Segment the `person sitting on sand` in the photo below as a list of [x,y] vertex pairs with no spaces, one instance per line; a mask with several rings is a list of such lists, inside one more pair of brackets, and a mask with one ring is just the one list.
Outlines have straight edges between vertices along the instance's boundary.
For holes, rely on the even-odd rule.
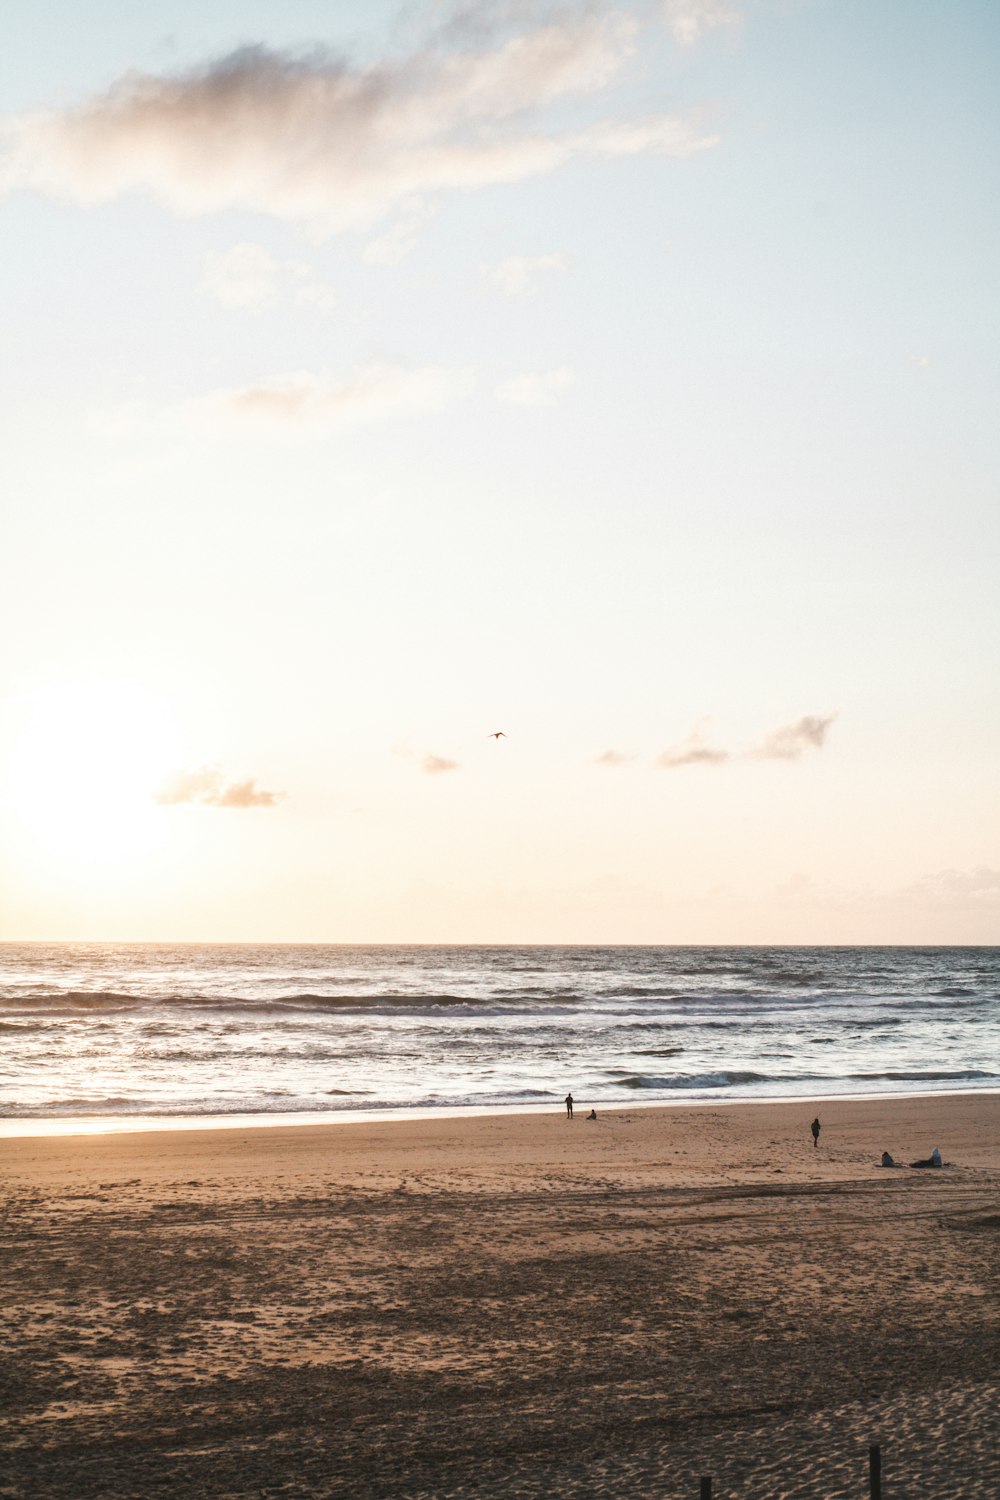
[[596,1121],[597,1117],[596,1110],[592,1107],[591,1113],[586,1117],[588,1121],[589,1120]]
[[571,1093],[568,1093],[565,1100],[567,1118],[572,1119],[573,1117],[573,1098]]
[[814,1146],[814,1150],[817,1146],[821,1128],[819,1118],[815,1117],[811,1124],[811,1130]]
[[940,1168],[942,1165],[942,1158],[939,1148],[935,1147],[932,1152],[929,1158],[916,1161],[910,1164],[911,1168]]

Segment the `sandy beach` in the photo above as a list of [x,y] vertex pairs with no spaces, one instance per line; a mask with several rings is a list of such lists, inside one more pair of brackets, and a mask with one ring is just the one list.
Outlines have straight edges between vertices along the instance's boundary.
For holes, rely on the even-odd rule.
[[[1000,1095],[615,1111],[569,1122],[560,1114],[1,1140],[4,1496],[654,1496],[682,1500],[710,1472],[717,1497],[845,1497],[866,1494],[868,1444],[881,1443],[886,1496],[996,1497],[1000,1479]],[[880,1169],[882,1149],[908,1163],[941,1146],[944,1170]],[[808,1124],[818,1110],[823,1130],[814,1150]]]

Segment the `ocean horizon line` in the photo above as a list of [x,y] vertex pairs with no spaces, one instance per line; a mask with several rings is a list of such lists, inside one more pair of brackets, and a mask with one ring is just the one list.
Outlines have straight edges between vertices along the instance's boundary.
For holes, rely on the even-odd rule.
[[0,947],[171,947],[175,948],[344,949],[502,950],[507,949],[568,950],[697,950],[868,950],[991,951],[1000,949],[1000,942],[941,942],[885,941],[881,942],[817,941],[651,941],[489,940],[418,940],[292,939],[82,938],[21,938],[0,936]]

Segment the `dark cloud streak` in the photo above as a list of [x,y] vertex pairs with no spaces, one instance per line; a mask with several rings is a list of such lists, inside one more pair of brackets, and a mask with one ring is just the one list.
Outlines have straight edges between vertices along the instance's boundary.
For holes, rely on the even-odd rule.
[[464,192],[550,173],[574,158],[627,156],[650,152],[682,158],[717,144],[691,117],[661,114],[635,119],[596,118],[570,130],[548,116],[552,106],[606,92],[636,50],[636,22],[618,10],[588,7],[510,35],[488,36],[458,52],[430,44],[364,67],[319,49],[294,54],[251,45],[180,75],[128,72],[106,92],[65,110],[44,111],[6,121],[0,140],[0,191],[26,187],[95,203],[142,190],[184,214],[249,209],[304,222],[319,233],[369,225],[389,212],[445,191]]

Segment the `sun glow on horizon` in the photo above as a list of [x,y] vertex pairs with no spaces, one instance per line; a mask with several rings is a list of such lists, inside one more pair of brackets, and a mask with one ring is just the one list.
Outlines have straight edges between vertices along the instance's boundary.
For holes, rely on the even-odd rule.
[[3,756],[2,799],[18,832],[22,856],[59,874],[116,869],[140,862],[158,847],[163,835],[163,818],[152,797],[156,787],[177,759],[179,732],[170,707],[134,681],[92,680],[59,684],[23,694],[11,707]]

